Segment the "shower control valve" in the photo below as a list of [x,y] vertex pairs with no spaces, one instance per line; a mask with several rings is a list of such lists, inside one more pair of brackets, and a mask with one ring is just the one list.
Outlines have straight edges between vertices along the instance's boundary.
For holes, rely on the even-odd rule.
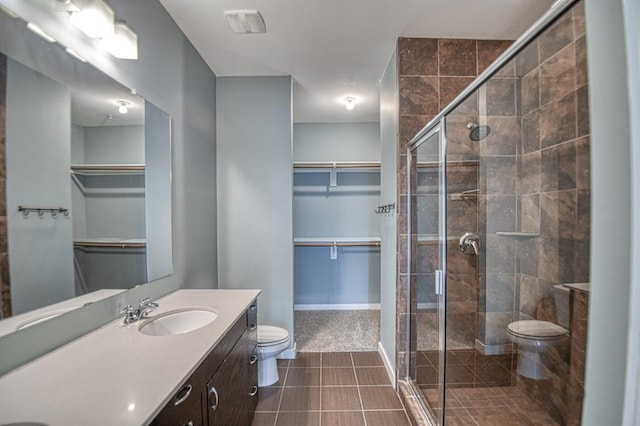
[[478,256],[479,254],[479,238],[475,233],[465,232],[460,238],[459,243],[459,247],[461,251],[465,254],[473,255]]

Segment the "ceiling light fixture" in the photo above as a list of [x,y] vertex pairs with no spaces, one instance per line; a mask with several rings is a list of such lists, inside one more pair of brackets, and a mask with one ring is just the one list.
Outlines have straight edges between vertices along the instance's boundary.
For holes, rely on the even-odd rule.
[[71,13],[70,22],[90,38],[106,38],[114,35],[114,23],[115,15],[113,9],[101,0],[83,0],[78,4],[80,7],[80,11]]
[[133,31],[124,23],[116,23],[114,26],[114,31],[113,35],[102,39],[101,44],[103,48],[113,56],[119,59],[123,59],[138,60],[138,39],[137,34]]
[[86,63],[87,61],[86,59],[81,56],[73,50],[67,47],[65,50],[68,54],[82,62]]
[[130,102],[122,100],[117,100],[116,103],[119,107],[118,109],[119,113],[124,114],[126,114],[128,111],[131,104]]
[[355,107],[356,98],[352,96],[351,96],[344,98],[344,100],[346,105],[346,109],[350,111],[354,109]]
[[224,12],[225,19],[233,32],[240,34],[247,34],[266,33],[266,26],[264,20],[259,11],[255,10],[231,10]]
[[46,33],[39,27],[33,23],[32,22],[28,22],[27,24],[27,28],[35,34],[50,43],[53,43],[57,41],[54,38],[50,36]]

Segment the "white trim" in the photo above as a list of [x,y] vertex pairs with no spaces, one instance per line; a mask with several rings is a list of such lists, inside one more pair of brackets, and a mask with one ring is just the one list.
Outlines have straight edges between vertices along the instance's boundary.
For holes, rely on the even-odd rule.
[[285,350],[279,354],[276,358],[279,359],[296,359],[297,353],[297,344],[298,343],[294,342],[293,346]]
[[515,353],[513,344],[509,343],[505,344],[486,345],[479,340],[477,338],[475,341],[475,349],[484,355],[497,355]]
[[[631,259],[637,259],[640,254],[640,188],[640,126],[636,118],[640,112],[640,32],[637,27],[637,20],[640,16],[640,0],[623,0],[623,18],[625,22],[625,39],[626,43],[628,88],[630,109],[631,139],[631,196],[632,200],[631,209]],[[629,319],[626,368],[626,384],[624,402],[623,425],[640,425],[640,265],[632,260],[630,276]]]
[[393,387],[395,390],[397,386],[394,367],[392,366],[384,348],[381,342],[379,340],[378,345],[378,351],[383,361],[383,363],[389,377]]
[[374,303],[370,304],[294,304],[294,311],[304,311],[327,310],[380,310],[380,303]]

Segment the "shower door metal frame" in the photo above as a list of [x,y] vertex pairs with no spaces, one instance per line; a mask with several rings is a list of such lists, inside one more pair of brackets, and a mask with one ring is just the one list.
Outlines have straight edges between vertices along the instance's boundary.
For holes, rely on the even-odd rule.
[[[437,298],[438,320],[438,391],[438,400],[440,408],[436,421],[438,425],[444,425],[445,403],[445,387],[446,319],[446,278],[447,242],[446,209],[447,205],[446,182],[446,117],[442,117],[439,123],[415,143],[407,146],[407,214],[411,218],[412,200],[412,193],[411,174],[412,166],[417,149],[434,136],[438,135],[438,233],[439,255],[438,268],[435,272],[434,277]],[[407,238],[407,268],[408,274],[407,321],[407,335],[406,365],[410,367],[411,345],[411,302],[412,298],[411,289],[411,275],[415,272],[411,270],[412,248],[412,238]],[[408,373],[407,381],[423,410],[430,416],[432,415],[421,396],[417,395],[419,391],[411,380]],[[407,232],[409,236],[413,236],[412,221],[407,220]],[[416,174],[418,169],[416,160]]]

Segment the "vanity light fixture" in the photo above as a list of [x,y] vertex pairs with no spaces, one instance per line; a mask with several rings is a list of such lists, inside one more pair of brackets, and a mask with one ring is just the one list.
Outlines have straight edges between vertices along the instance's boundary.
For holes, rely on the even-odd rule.
[[82,62],[86,63],[87,61],[86,59],[81,56],[73,50],[67,47],[65,50],[68,54]]
[[128,113],[129,107],[131,107],[131,103],[127,101],[121,100],[117,100],[116,103],[119,107],[118,109],[119,113],[124,114]]
[[137,34],[133,31],[124,23],[116,23],[114,26],[114,32],[111,36],[103,38],[101,42],[102,47],[113,56],[119,59],[123,59],[138,60],[138,39]]
[[80,4],[78,0],[52,0],[54,9],[60,11],[75,12],[79,12],[81,9]]
[[352,96],[351,96],[344,98],[346,109],[350,111],[354,109],[355,108],[356,98]]
[[57,41],[52,37],[50,36],[46,33],[39,27],[33,23],[32,22],[28,22],[27,24],[27,28],[35,34],[50,43],[54,43]]
[[73,3],[77,3],[80,8],[79,12],[71,12],[70,22],[90,38],[106,38],[114,35],[114,26],[115,14],[112,8],[107,5],[103,0],[77,0]]
[[19,15],[14,12],[10,9],[2,5],[0,5],[0,10],[1,10],[6,14],[12,18],[17,19],[15,18],[19,18]]

